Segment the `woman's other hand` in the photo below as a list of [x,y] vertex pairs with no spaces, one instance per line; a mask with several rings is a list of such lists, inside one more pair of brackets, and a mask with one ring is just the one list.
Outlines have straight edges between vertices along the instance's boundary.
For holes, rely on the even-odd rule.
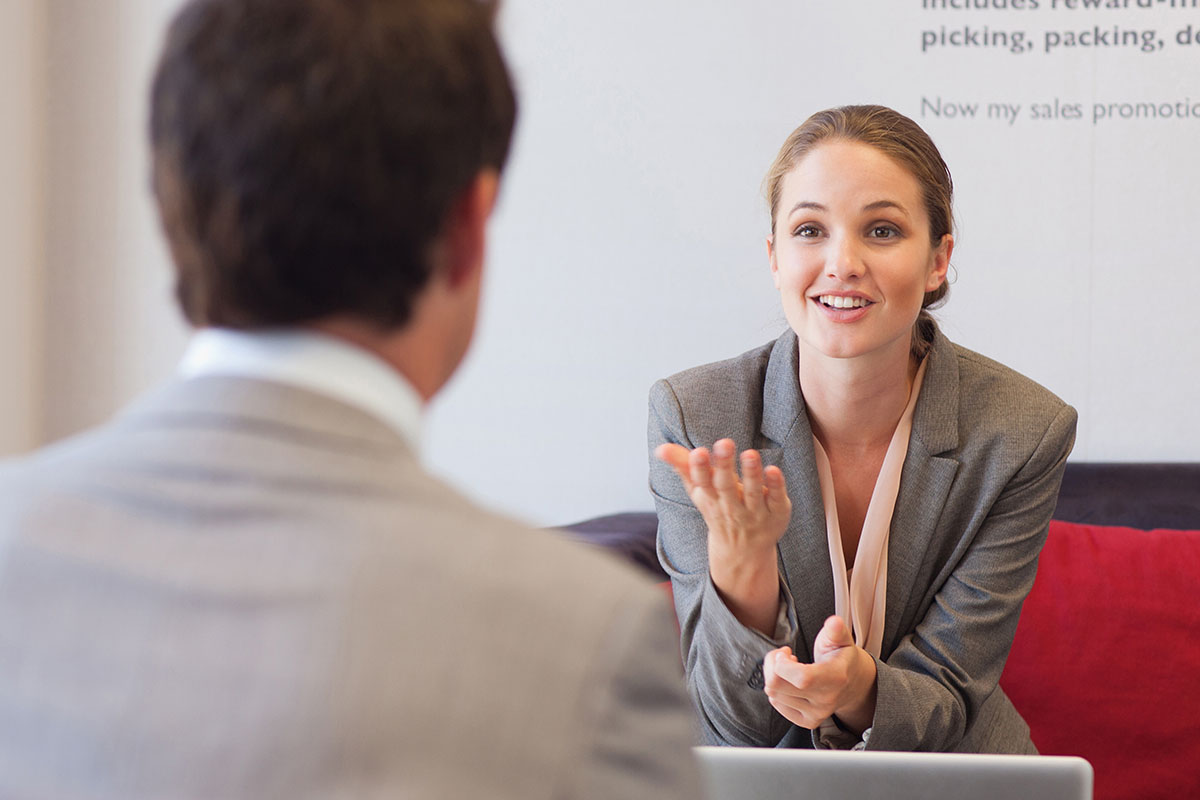
[[815,730],[825,720],[836,715],[841,727],[860,734],[871,725],[874,714],[876,697],[876,670],[874,661],[868,653],[854,644],[850,629],[839,616],[830,616],[814,641],[814,664],[801,664],[787,646],[768,652],[764,660],[764,689],[773,707],[788,720],[802,727]]
[[714,444],[711,454],[703,447],[689,450],[678,444],[662,444],[655,455],[673,468],[680,477],[691,500],[704,519],[708,530],[708,558],[711,578],[729,609],[744,624],[773,637],[778,610],[779,596],[776,544],[787,528],[792,511],[782,471],[774,466],[763,468],[759,452],[747,449],[740,455],[741,479],[735,467],[736,446],[731,439],[721,439]]

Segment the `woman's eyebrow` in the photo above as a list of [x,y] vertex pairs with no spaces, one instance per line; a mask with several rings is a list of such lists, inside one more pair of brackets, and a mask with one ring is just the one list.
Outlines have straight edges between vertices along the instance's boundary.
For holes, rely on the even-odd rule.
[[[891,200],[883,199],[865,205],[862,210],[865,212],[879,210],[883,208],[893,208],[906,215],[908,214],[907,210],[901,203]],[[825,206],[819,203],[811,201],[799,201],[790,209],[789,214],[801,209],[822,211],[823,212],[828,210]]]
[[789,212],[789,214],[801,209],[806,209],[822,211],[827,211],[827,208],[821,204],[810,201],[800,201],[793,206]]
[[883,199],[868,204],[863,207],[863,211],[873,211],[885,208],[894,208],[907,216],[908,212],[902,204],[891,200]]

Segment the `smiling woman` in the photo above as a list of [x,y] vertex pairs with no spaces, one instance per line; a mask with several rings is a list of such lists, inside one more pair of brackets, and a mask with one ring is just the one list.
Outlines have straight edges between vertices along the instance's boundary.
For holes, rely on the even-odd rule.
[[953,245],[952,178],[935,145],[917,124],[886,107],[850,106],[817,113],[787,138],[766,179],[771,222],[767,259],[791,329],[777,340],[730,360],[687,370],[655,384],[650,401],[651,482],[659,513],[659,557],[672,579],[690,687],[710,744],[1033,753],[1028,728],[997,685],[1034,572],[1075,432],[1076,412],[1050,392],[1014,371],[947,341],[926,309],[943,299]]

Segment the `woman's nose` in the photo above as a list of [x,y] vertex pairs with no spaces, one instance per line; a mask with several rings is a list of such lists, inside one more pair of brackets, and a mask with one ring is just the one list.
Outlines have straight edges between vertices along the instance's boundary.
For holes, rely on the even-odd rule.
[[838,236],[831,239],[827,254],[826,273],[828,277],[844,280],[848,280],[861,277],[863,270],[863,263],[857,246],[852,237],[844,236]]

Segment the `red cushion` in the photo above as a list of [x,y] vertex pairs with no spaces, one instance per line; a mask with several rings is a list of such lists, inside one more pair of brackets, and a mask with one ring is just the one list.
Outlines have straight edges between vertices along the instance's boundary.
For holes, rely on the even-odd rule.
[[1041,556],[1035,584],[1026,602],[1001,684],[1031,727],[1034,742],[1043,754],[1080,755],[1094,766],[1096,800],[1200,797],[1200,531],[1151,530],[1086,525],[1053,521]]

